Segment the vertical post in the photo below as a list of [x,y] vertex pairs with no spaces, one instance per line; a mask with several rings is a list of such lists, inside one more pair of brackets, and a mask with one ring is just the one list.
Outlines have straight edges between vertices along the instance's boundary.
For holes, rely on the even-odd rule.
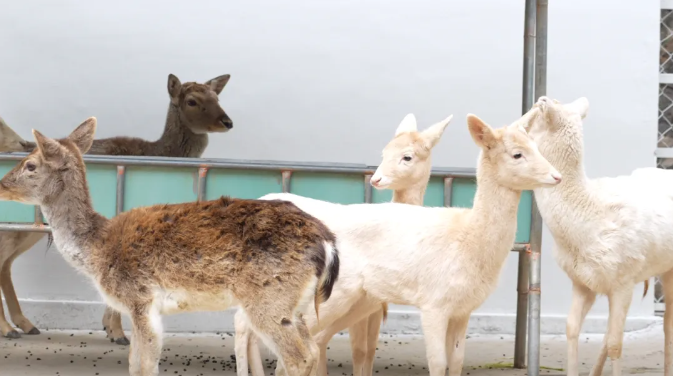
[[449,176],[445,177],[444,178],[444,198],[443,203],[445,207],[451,207],[452,201],[452,187],[454,178]]
[[[522,96],[522,114],[525,114],[532,106],[534,102],[535,44],[536,34],[536,0],[525,0],[525,9],[524,42],[523,71]],[[514,368],[525,368],[526,350],[526,320],[527,306],[526,295],[520,293],[522,289],[518,289],[517,302],[516,334],[515,339]],[[527,255],[519,251],[518,270],[518,280],[517,287],[528,286],[528,273],[526,273]],[[537,374],[531,374],[531,366],[529,362],[529,376],[537,376]]]
[[198,186],[197,201],[200,202],[204,200],[206,196],[206,183],[208,168],[206,167],[200,167],[199,169]]
[[[540,337],[541,315],[541,251],[542,229],[542,219],[534,199],[533,198],[531,211],[530,254],[529,291],[528,295],[529,303],[529,319],[528,326],[529,330],[528,372],[528,376],[538,376],[540,368]],[[546,94],[547,52],[548,12],[548,0],[537,0],[535,28],[536,35],[535,46],[535,76],[534,99]]]
[[372,175],[373,174],[365,174],[364,177],[364,202],[367,203],[372,203],[373,197],[373,193],[372,189],[373,189],[370,182]]
[[282,171],[282,192],[285,193],[289,193],[291,190],[291,179],[292,171]]
[[117,176],[116,199],[116,215],[120,214],[124,209],[125,184],[125,166],[117,166]]
[[41,210],[39,205],[35,205],[34,208],[34,224],[37,226],[42,226],[44,223],[42,216]]

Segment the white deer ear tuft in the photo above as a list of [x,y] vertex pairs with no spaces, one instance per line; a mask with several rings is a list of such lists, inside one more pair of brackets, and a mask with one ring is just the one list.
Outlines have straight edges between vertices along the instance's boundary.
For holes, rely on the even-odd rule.
[[417,131],[417,124],[415,116],[411,113],[407,115],[406,115],[402,121],[399,125],[395,133],[395,137],[396,136],[402,133],[409,132],[413,132]]

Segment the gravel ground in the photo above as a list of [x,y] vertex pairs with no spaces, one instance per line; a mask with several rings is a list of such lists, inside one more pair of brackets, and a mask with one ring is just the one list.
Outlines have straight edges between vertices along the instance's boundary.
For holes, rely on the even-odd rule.
[[[128,375],[128,347],[116,345],[106,340],[103,332],[69,331],[44,330],[41,335],[27,336],[14,340],[0,338],[0,376],[36,376],[41,375],[78,376],[109,376]],[[192,376],[235,375],[235,363],[233,359],[233,338],[230,333],[208,334],[175,334],[167,333],[160,368],[160,375]],[[480,376],[498,375],[505,376],[526,374],[525,370],[515,370],[511,368],[513,352],[513,336],[473,335],[468,339],[463,375]],[[375,365],[375,373],[383,375],[428,375],[422,337],[382,335]],[[624,356],[624,374],[663,375],[663,330],[660,324],[643,330],[626,334]],[[565,375],[565,336],[546,336],[542,338],[541,361],[541,375]],[[346,335],[337,335],[330,344],[328,352],[330,375],[352,375],[349,341]],[[601,335],[584,335],[580,345],[581,374],[587,375],[597,355],[602,339]],[[274,357],[264,348],[262,356],[269,376],[275,367]],[[607,364],[604,374],[610,374],[612,368]]]

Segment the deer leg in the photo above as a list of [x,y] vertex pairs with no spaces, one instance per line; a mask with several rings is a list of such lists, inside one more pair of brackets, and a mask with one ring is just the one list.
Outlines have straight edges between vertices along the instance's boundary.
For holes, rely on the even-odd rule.
[[567,342],[567,376],[579,376],[578,356],[579,337],[584,320],[589,311],[595,302],[596,294],[584,286],[577,283],[573,282],[571,309],[567,318],[566,332]]
[[252,376],[265,376],[265,374],[260,352],[258,344],[258,339],[252,331],[249,336],[247,352],[250,369]]
[[369,315],[367,330],[367,350],[365,360],[363,367],[363,376],[373,376],[373,367],[376,350],[378,344],[380,328],[383,320],[383,310],[379,310]]
[[461,376],[465,353],[466,333],[469,321],[469,315],[462,317],[452,317],[448,323],[448,331],[451,342],[445,342],[452,347],[451,356],[447,358],[449,365],[449,376]]
[[0,283],[10,315],[12,322],[22,330],[25,334],[32,335],[40,334],[40,331],[23,315],[13,284],[11,274],[11,267],[13,262],[20,253],[18,252],[7,259],[2,267],[2,272],[0,275]]
[[119,345],[129,345],[130,342],[123,332],[121,313],[108,306],[106,307],[102,322],[107,334],[107,338]]
[[263,365],[260,354],[257,337],[248,324],[247,318],[243,310],[239,309],[236,313],[234,318],[235,332],[235,352],[237,372],[237,376],[246,376],[248,373],[248,367],[250,367],[250,373],[254,376],[265,376]]
[[425,338],[426,354],[428,360],[429,376],[445,376],[447,366],[446,349],[446,337],[450,314],[444,309],[421,309],[421,320],[423,333]]
[[[4,309],[4,305],[2,304],[2,300],[0,300],[0,331],[4,337],[11,338],[19,338],[21,337],[20,333],[13,328],[5,318]],[[7,259],[0,258],[0,280],[2,280],[2,277],[5,263],[7,262]]]
[[363,376],[365,359],[367,348],[367,342],[368,326],[369,322],[368,318],[364,318],[348,328],[351,347],[353,367],[353,376]]
[[612,292],[608,295],[609,303],[609,307],[608,330],[604,341],[604,345],[607,349],[607,356],[611,359],[613,376],[621,376],[622,372],[621,360],[623,340],[623,334],[627,313],[631,302],[633,291],[633,285],[628,288],[623,288]]
[[660,279],[663,289],[665,300],[664,328],[665,340],[665,353],[664,376],[673,376],[673,270],[662,275]]
[[161,317],[156,308],[152,307],[135,307],[132,311],[133,335],[134,339],[129,352],[129,370],[130,376],[157,376],[159,372],[158,364],[162,349],[162,326]]

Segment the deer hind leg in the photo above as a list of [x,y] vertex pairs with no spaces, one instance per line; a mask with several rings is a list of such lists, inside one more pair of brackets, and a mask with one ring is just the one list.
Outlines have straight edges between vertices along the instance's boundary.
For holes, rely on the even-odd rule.
[[159,372],[158,364],[162,349],[162,332],[163,332],[161,316],[156,308],[148,305],[146,306],[136,307],[132,310],[133,336],[133,343],[131,346],[129,354],[129,370],[130,376],[157,376]]
[[105,313],[104,313],[102,322],[105,330],[107,334],[107,338],[119,345],[129,345],[130,343],[123,330],[122,323],[121,313],[106,305]]
[[12,322],[17,326],[25,333],[31,335],[36,335],[41,333],[23,314],[13,285],[11,274],[11,267],[14,260],[18,255],[18,253],[7,260],[2,267],[2,271],[0,275],[0,284],[2,288],[10,315]]
[[664,376],[673,376],[673,270],[671,270],[661,276],[660,280],[662,284],[665,300],[664,328],[665,340],[665,351]]
[[[583,323],[596,298],[596,294],[584,286],[573,282],[573,284],[571,308],[567,320],[566,330],[567,344],[567,376],[578,376],[579,372],[578,355],[579,337]],[[602,364],[600,367],[602,373]]]
[[[20,333],[13,328],[5,318],[4,309],[4,305],[2,304],[2,300],[0,300],[0,331],[4,337],[11,338],[19,338],[21,337]],[[7,259],[4,255],[0,253],[0,281],[2,278],[3,273],[5,262],[6,264]]]
[[590,374],[592,376],[597,376],[602,373],[602,369],[607,357],[611,359],[613,376],[621,376],[622,372],[621,360],[623,340],[623,335],[626,317],[631,302],[633,291],[633,285],[628,288],[623,288],[612,292],[608,295],[609,303],[608,332],[605,335],[602,348],[596,363]]

